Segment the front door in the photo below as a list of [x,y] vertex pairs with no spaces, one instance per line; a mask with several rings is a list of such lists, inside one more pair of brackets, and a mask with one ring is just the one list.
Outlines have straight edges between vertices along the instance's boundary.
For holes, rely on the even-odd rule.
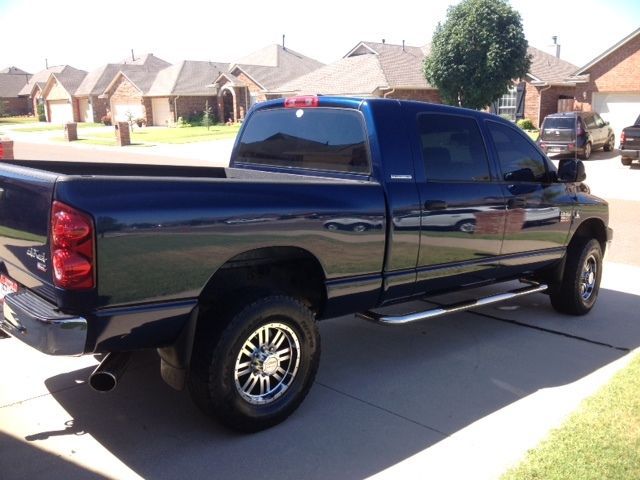
[[[419,136],[419,152],[416,171],[422,209],[419,216],[408,217],[404,221],[407,227],[417,227],[421,230],[418,263],[418,292],[430,290],[431,280],[442,288],[445,281],[462,282],[470,284],[486,280],[496,265],[502,242],[505,213],[505,203],[501,187],[492,174],[485,145],[475,117],[462,114],[422,113],[417,116]],[[468,278],[461,281],[460,274]]]
[[503,264],[519,266],[560,258],[563,254],[571,223],[575,201],[575,197],[568,189],[567,184],[555,182],[550,170],[553,168],[550,163],[518,128],[492,121],[485,121],[501,171],[501,183],[507,206],[507,215],[501,252]]

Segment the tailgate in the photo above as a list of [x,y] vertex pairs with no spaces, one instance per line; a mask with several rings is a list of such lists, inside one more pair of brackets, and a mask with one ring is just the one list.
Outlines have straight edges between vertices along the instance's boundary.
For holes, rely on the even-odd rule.
[[627,149],[635,149],[640,150],[640,128],[636,127],[628,127],[623,130],[624,136],[624,142],[622,142],[622,146]]
[[21,284],[36,291],[53,300],[52,271],[48,235],[50,211],[57,174],[0,162],[0,258],[2,270]]

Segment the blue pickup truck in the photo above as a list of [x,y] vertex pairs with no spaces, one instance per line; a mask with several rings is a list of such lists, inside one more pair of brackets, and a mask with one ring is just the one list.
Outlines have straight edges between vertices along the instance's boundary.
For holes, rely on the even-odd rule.
[[[236,430],[255,431],[280,423],[298,407],[311,387],[319,364],[320,342],[316,320],[353,313],[383,325],[400,325],[537,292],[547,292],[555,309],[573,315],[587,314],[597,300],[604,255],[610,236],[607,203],[587,192],[583,162],[564,159],[557,169],[530,139],[511,123],[488,113],[409,101],[306,96],[275,100],[256,105],[249,113],[234,145],[229,168],[99,164],[16,160],[0,164],[0,294],[4,301],[0,330],[49,355],[104,354],[104,358],[90,378],[91,387],[104,392],[114,388],[132,350],[158,349],[163,379],[176,389],[187,387],[200,409]],[[380,314],[376,308],[428,295],[515,280],[522,280],[521,288],[506,287],[499,294],[403,315]]]

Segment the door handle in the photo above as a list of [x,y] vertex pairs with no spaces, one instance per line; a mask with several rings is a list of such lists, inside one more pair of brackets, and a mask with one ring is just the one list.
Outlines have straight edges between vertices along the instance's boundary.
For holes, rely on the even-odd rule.
[[527,202],[526,198],[520,197],[515,197],[508,200],[508,208],[511,209],[524,208],[527,206]]
[[424,204],[424,209],[427,210],[444,210],[448,208],[447,202],[446,201],[436,200],[427,200]]

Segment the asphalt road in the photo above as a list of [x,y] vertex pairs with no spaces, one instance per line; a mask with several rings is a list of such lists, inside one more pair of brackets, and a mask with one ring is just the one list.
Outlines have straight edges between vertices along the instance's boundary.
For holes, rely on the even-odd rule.
[[[303,406],[284,424],[254,435],[235,435],[207,419],[193,406],[186,392],[175,392],[160,380],[157,358],[153,352],[138,353],[117,390],[109,394],[94,393],[85,382],[96,362],[93,358],[50,358],[27,348],[14,339],[0,340],[0,479],[46,478],[57,479],[114,478],[172,479],[177,478],[255,478],[304,479],[323,478],[495,478],[537,442],[612,374],[640,344],[639,295],[640,258],[626,248],[637,238],[639,193],[636,184],[640,169],[623,168],[615,159],[599,153],[587,163],[588,185],[610,201],[615,240],[607,254],[601,295],[596,307],[587,317],[575,318],[555,314],[544,295],[534,295],[511,302],[399,328],[377,326],[349,316],[325,321],[320,326],[324,351],[317,380]],[[423,309],[426,302],[419,301],[402,306],[402,310]],[[460,298],[457,294],[430,300],[444,303]],[[495,291],[496,286],[483,289],[483,293]]]

